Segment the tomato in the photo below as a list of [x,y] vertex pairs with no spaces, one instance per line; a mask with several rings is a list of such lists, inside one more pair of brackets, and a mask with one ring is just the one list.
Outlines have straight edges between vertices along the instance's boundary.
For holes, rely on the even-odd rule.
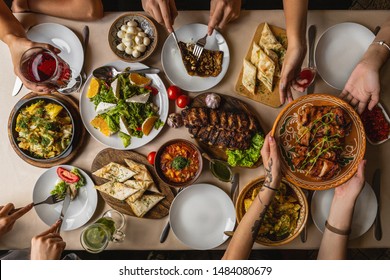
[[182,91],[179,87],[172,85],[174,86],[170,86],[167,91],[168,91],[168,98],[171,100],[175,100],[184,93]]
[[149,90],[150,90],[153,95],[157,95],[159,93],[158,89],[152,86],[147,85],[147,86],[144,87]]
[[179,108],[184,108],[189,105],[190,101],[190,98],[186,95],[182,95],[177,98],[176,103]]
[[79,181],[81,179],[78,176],[63,168],[62,167],[58,167],[57,170],[57,174],[64,182],[69,183],[75,183]]
[[151,152],[150,152],[147,157],[148,162],[153,165],[154,165],[156,153],[155,151]]

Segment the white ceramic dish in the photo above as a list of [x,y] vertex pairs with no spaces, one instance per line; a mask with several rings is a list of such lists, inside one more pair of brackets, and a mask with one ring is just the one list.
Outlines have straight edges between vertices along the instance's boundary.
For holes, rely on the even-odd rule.
[[61,50],[60,57],[64,59],[76,73],[77,76],[82,68],[84,60],[84,55],[83,48],[79,39],[73,31],[66,27],[62,25],[54,23],[44,23],[33,26],[27,33],[27,37],[31,40],[37,42],[48,43]]
[[[219,50],[224,52],[222,70],[220,74],[216,77],[203,77],[191,76],[187,73],[180,54],[180,51],[177,46],[172,35],[168,36],[162,49],[161,60],[164,71],[171,83],[172,83],[187,91],[194,92],[198,92],[207,90],[217,85],[222,80],[226,73],[230,62],[230,55],[227,43],[223,36],[219,32],[215,30],[212,35],[207,38],[207,42],[205,46],[206,49],[215,50]],[[207,25],[195,23],[183,26],[175,31],[178,40],[187,43],[194,43],[207,33]]]
[[176,196],[171,205],[169,218],[172,230],[178,239],[186,245],[194,249],[205,250],[214,248],[225,242],[229,237],[224,234],[224,231],[231,231],[234,229],[236,217],[234,205],[228,195],[216,186],[208,184],[195,184],[186,188]]
[[[370,185],[366,182],[364,187],[359,196],[355,205],[352,223],[351,228],[351,233],[348,239],[354,239],[361,236],[368,231],[374,222],[376,216],[377,210],[377,200],[374,192]],[[328,217],[334,193],[334,189],[330,189],[323,191],[315,191],[312,198],[311,207],[311,213],[314,223],[318,229],[322,232],[324,232],[325,226],[325,222]]]
[[[88,87],[92,76],[89,76],[82,90],[79,102],[80,112],[83,123],[87,130],[96,140],[105,145],[112,148],[122,150],[130,150],[138,148],[150,142],[159,134],[162,129],[162,126],[157,130],[153,128],[150,134],[141,138],[133,137],[131,139],[131,143],[126,149],[117,133],[108,137],[104,135],[90,124],[90,121],[96,116],[95,105],[91,102],[87,96]],[[158,89],[159,93],[153,98],[153,102],[159,107],[159,115],[161,120],[165,123],[168,115],[169,105],[168,96],[164,85],[160,77],[156,74],[146,74],[147,77],[153,80],[152,85]],[[127,67],[131,67],[131,69],[140,69],[147,68],[146,65],[139,63],[129,63],[121,61],[116,61],[106,65],[114,66],[119,70],[123,70]]]
[[371,31],[362,25],[355,23],[346,22],[335,25],[327,29],[320,37],[315,49],[315,63],[319,74],[326,83],[335,88],[341,90],[343,89],[351,73],[375,37]]
[[[82,170],[78,168],[87,181],[86,185],[80,188],[77,197],[71,202],[65,215],[61,229],[63,231],[68,231],[76,229],[82,226],[90,220],[94,213],[97,205],[97,193],[94,187],[94,184],[91,178]],[[47,170],[40,176],[35,185],[33,192],[33,202],[35,203],[43,201],[47,198],[59,179],[56,171],[59,166],[55,166]],[[51,205],[45,204],[39,205],[34,207],[38,215],[43,222],[50,226],[57,220],[58,220],[62,209],[63,202]],[[70,171],[74,166],[66,165],[62,165],[60,166]]]
[[[371,141],[369,137],[366,134],[366,138],[369,143],[373,145],[378,145],[383,143],[390,139],[390,131],[389,134],[387,138],[383,140],[377,142]],[[390,125],[390,119],[386,111],[383,106],[379,103],[377,105],[382,111],[385,118]]]

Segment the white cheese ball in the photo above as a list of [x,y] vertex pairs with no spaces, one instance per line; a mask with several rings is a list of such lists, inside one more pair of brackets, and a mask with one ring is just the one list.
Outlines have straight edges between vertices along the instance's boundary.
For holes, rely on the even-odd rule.
[[138,33],[136,27],[131,27],[130,25],[127,29],[127,33],[128,33],[136,35]]
[[137,27],[138,25],[138,23],[136,21],[132,20],[128,22],[127,21],[127,26],[133,27]]
[[117,37],[122,39],[123,38],[125,37],[126,34],[127,33],[121,30],[120,29],[117,33]]
[[146,46],[144,45],[138,45],[134,47],[136,48],[135,49],[142,53],[146,51]]
[[132,53],[131,53],[134,58],[138,58],[141,54],[138,50],[133,50]]
[[134,39],[135,43],[138,45],[142,44],[143,42],[143,38],[139,36],[136,36]]
[[136,27],[137,32],[142,32],[143,31],[140,27]]
[[128,41],[121,43],[123,44],[127,47],[131,47],[134,46],[134,42],[131,40],[132,41]]
[[121,43],[119,44],[118,44],[116,48],[120,51],[124,51],[126,46],[122,43]]
[[137,36],[143,37],[147,37],[147,34],[143,32],[138,32]]
[[129,38],[124,37],[123,39],[122,37],[122,43],[129,42],[132,40]]
[[127,33],[126,32],[125,38],[132,40],[134,36],[133,34]]
[[149,46],[151,42],[150,38],[146,37],[144,37],[143,40],[143,45],[148,46]]
[[127,25],[122,25],[120,29],[121,29],[121,30],[126,32],[128,28]]
[[130,55],[133,53],[133,49],[130,47],[126,47],[125,52]]

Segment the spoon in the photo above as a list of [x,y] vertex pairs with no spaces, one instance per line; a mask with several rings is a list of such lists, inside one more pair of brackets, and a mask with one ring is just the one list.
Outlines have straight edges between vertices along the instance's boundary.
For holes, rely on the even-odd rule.
[[127,73],[132,73],[151,74],[157,74],[161,71],[160,70],[156,68],[150,68],[136,69],[124,71],[118,71],[115,67],[111,66],[103,66],[98,68],[93,71],[93,76],[96,78],[103,80],[109,80],[120,74]]

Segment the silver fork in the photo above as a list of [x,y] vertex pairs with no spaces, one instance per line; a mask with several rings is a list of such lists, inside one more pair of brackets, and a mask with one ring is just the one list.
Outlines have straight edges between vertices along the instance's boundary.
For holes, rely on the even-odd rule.
[[59,198],[58,195],[54,194],[50,196],[45,199],[45,200],[38,203],[35,203],[34,206],[36,206],[42,204],[55,204],[65,199],[63,198]]
[[199,60],[200,57],[204,49],[205,44],[206,46],[207,35],[208,37],[207,33],[205,36],[201,38],[195,43],[193,51],[194,56]]

